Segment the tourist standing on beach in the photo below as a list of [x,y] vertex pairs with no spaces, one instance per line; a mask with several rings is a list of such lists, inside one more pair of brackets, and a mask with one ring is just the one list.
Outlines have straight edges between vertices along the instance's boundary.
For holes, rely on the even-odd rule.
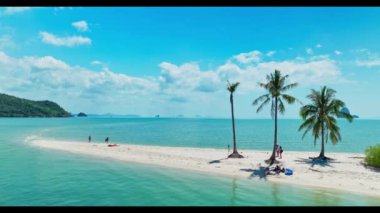
[[108,145],[109,140],[108,136],[105,140],[105,144],[106,142]]
[[279,157],[280,151],[279,147],[280,147],[277,143],[275,146],[275,156],[278,157]]
[[279,146],[279,158],[282,159],[282,155],[283,151],[282,146]]
[[92,139],[90,135],[88,138],[88,141],[90,144]]

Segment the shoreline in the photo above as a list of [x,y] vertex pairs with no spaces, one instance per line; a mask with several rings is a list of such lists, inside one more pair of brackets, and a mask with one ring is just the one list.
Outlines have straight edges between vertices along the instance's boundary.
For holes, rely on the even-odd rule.
[[312,152],[287,151],[283,153],[283,158],[278,160],[280,161],[279,165],[293,170],[293,175],[287,176],[282,173],[278,175],[269,175],[262,177],[262,169],[268,165],[263,162],[270,157],[271,151],[249,150],[243,149],[241,153],[245,158],[239,159],[226,159],[227,153],[225,149],[157,146],[122,144],[115,147],[109,147],[103,143],[72,142],[45,140],[32,140],[26,143],[39,148],[57,150],[97,157],[103,157],[128,162],[141,163],[145,164],[205,173],[232,177],[249,178],[261,181],[266,181],[276,183],[298,185],[308,187],[315,187],[330,190],[336,190],[342,192],[350,192],[380,198],[380,172],[367,168],[360,163],[365,155],[357,153],[327,153],[327,156],[335,159],[328,164],[313,164],[309,158],[318,155],[318,153]]

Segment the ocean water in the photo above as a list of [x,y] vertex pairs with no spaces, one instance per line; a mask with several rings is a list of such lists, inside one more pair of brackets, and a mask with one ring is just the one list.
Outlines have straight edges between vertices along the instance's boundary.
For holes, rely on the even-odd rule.
[[[312,188],[306,188],[277,184],[251,179],[224,177],[139,164],[122,162],[114,160],[84,156],[58,151],[41,149],[29,146],[25,141],[28,137],[36,137],[55,140],[80,141],[87,142],[88,135],[92,136],[94,142],[103,143],[105,137],[109,136],[110,142],[168,146],[209,147],[225,149],[232,142],[231,121],[227,119],[182,119],[116,118],[0,118],[0,205],[5,206],[155,206],[228,206],[234,205],[252,206],[339,205],[380,205],[379,198]],[[340,124],[343,141],[335,147],[328,143],[326,152],[353,152],[362,153],[366,147],[380,142],[380,121],[372,120],[357,120],[351,123],[341,120]],[[273,120],[236,120],[237,141],[239,149],[270,149],[273,142]],[[302,133],[298,132],[299,120],[279,120],[279,141],[285,150],[305,150],[319,152],[320,145],[314,146],[310,136],[301,141]]]

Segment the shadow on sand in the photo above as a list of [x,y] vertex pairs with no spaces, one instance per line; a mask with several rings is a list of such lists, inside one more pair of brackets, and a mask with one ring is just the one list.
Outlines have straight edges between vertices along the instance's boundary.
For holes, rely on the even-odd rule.
[[318,165],[324,167],[334,167],[330,164],[333,164],[340,163],[340,162],[334,159],[330,158],[327,160],[318,159],[308,158],[299,158],[294,161],[298,163],[310,164],[311,167],[315,167],[313,166]]
[[207,162],[210,164],[221,163],[221,160],[225,160],[229,158],[221,158],[223,159],[214,160]]
[[364,166],[365,168],[370,170],[374,172],[380,172],[380,168],[379,168],[372,166],[371,166],[364,162],[360,162],[360,164]]
[[265,174],[266,167],[260,166],[259,169],[240,169],[241,171],[250,172],[251,172],[250,178],[259,177],[259,179],[262,179],[267,180],[266,173]]

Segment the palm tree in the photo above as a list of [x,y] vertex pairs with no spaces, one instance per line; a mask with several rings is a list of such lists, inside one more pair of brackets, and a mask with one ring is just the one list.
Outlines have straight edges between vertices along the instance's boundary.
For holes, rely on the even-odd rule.
[[274,140],[273,151],[271,157],[265,161],[271,165],[275,162],[275,150],[277,143],[277,114],[278,110],[283,115],[285,111],[283,100],[289,104],[293,104],[296,100],[299,102],[295,97],[283,93],[290,89],[294,88],[299,84],[295,83],[285,85],[285,81],[288,75],[282,76],[280,70],[275,70],[275,72],[270,74],[266,76],[267,82],[265,83],[259,83],[259,86],[267,90],[269,92],[261,96],[252,102],[254,106],[261,102],[262,102],[257,109],[257,113],[261,111],[265,105],[272,101],[271,110],[271,114],[272,118],[274,117],[275,121],[274,136]]
[[230,158],[243,158],[243,156],[238,153],[236,143],[235,129],[234,114],[233,96],[233,94],[236,90],[240,83],[238,82],[232,83],[232,84],[228,81],[227,89],[230,93],[230,102],[231,106],[232,120],[233,140],[233,153],[227,157]]
[[340,130],[337,125],[337,121],[335,117],[341,117],[346,119],[350,122],[352,122],[353,118],[350,114],[340,110],[346,105],[343,101],[334,98],[336,91],[325,86],[321,88],[321,91],[311,90],[311,94],[307,96],[311,101],[312,103],[308,105],[301,107],[300,111],[300,115],[304,121],[299,128],[299,130],[306,129],[302,137],[302,140],[308,132],[312,129],[312,134],[314,138],[314,146],[317,140],[321,135],[321,151],[319,156],[311,159],[314,159],[326,160],[330,159],[326,157],[324,149],[325,137],[327,142],[329,136],[332,143],[335,144],[341,140]]

